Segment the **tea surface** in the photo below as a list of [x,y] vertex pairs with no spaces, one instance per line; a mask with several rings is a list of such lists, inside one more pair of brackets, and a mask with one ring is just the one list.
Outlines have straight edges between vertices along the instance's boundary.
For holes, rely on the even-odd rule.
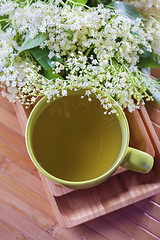
[[114,114],[108,115],[104,115],[104,110],[98,99],[94,98],[93,97],[90,103],[87,98],[81,99],[81,97],[77,95],[68,96],[60,98],[49,104],[39,116],[33,130],[32,143],[34,153],[38,161],[47,172],[58,178],[70,181],[83,181],[92,179],[99,176],[107,171],[114,163],[118,157],[121,150],[122,140],[122,133],[120,124],[116,115]]

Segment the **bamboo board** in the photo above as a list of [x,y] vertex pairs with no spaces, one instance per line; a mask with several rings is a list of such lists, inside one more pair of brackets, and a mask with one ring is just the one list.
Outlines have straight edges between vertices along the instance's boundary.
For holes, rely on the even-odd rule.
[[[156,132],[152,124],[145,108],[142,105],[140,109],[131,114],[126,112],[130,127],[131,140],[130,145],[151,154],[155,158],[155,162],[153,170],[150,173],[146,174],[135,173],[130,171],[126,171],[122,172],[120,168],[117,173],[105,182],[93,188],[82,190],[72,190],[56,184],[41,174],[40,175],[52,206],[60,225],[64,227],[71,227],[101,216],[118,209],[146,198],[160,192],[160,160],[158,159],[160,156],[160,143]],[[24,133],[29,111],[27,114],[21,105],[17,102],[14,106],[20,123]]]

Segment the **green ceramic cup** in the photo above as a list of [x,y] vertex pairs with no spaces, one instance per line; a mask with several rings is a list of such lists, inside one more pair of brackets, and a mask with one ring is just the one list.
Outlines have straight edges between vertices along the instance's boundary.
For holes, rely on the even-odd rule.
[[[116,170],[120,165],[124,168],[138,172],[144,173],[148,173],[152,169],[154,161],[153,157],[146,153],[136,149],[129,147],[129,127],[127,119],[123,111],[119,105],[116,108],[118,112],[118,118],[120,122],[123,134],[122,145],[121,151],[118,158],[115,162],[110,169],[100,176],[90,180],[77,182],[67,181],[56,177],[50,174],[44,169],[43,169],[38,160],[35,156],[33,151],[32,144],[32,134],[33,128],[40,113],[44,110],[48,103],[46,97],[43,97],[36,105],[32,111],[29,117],[26,128],[26,144],[29,155],[34,164],[39,170],[43,174],[47,177],[51,179],[55,182],[61,184],[70,188],[79,189],[92,187],[97,185],[101,183],[111,176]],[[67,95],[84,95],[84,89],[79,91],[69,91]]]

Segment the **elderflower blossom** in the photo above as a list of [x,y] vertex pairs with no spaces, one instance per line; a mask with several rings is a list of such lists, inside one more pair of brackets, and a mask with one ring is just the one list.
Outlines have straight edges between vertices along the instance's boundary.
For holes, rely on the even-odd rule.
[[[93,11],[86,11],[80,7],[76,7],[73,9],[69,6],[61,8],[54,5],[47,9],[46,4],[40,2],[26,6],[23,8],[18,7],[10,14],[10,18],[21,35],[30,31],[30,38],[34,38],[39,32],[43,33],[47,32],[49,36],[48,40],[46,40],[41,45],[41,49],[46,47],[50,50],[49,59],[56,55],[56,56],[60,56],[65,58],[68,54],[73,53],[75,54],[78,51],[85,52],[89,47],[94,46],[94,51],[98,59],[102,59],[104,55],[108,55],[108,58],[116,56],[121,64],[125,61],[132,67],[130,68],[136,70],[135,66],[138,60],[139,44],[147,45],[150,49],[146,32],[142,29],[140,30],[141,38],[134,36],[130,30],[134,33],[136,29],[142,26],[142,22],[137,19],[135,23],[128,18],[117,14],[118,12],[103,8],[101,4]],[[118,43],[116,39],[123,39]]]
[[[77,90],[81,88],[85,89],[91,86],[92,90],[86,90],[85,96],[87,96],[89,101],[91,100],[90,96],[93,92],[106,110],[111,108],[112,105],[111,100],[109,97],[111,95],[118,100],[119,103],[123,108],[128,107],[129,111],[134,111],[138,106],[141,100],[142,102],[144,97],[151,99],[147,92],[147,87],[141,79],[141,74],[138,72],[136,76],[129,74],[129,70],[123,65],[120,70],[116,62],[112,62],[111,67],[107,66],[98,64],[97,65],[91,64],[84,60],[83,65],[81,65],[81,57],[82,53],[80,53],[79,59],[72,55],[67,61],[67,66],[73,71],[67,76],[68,84],[69,88],[76,88]],[[106,78],[106,75],[112,76],[112,81],[108,82]],[[77,72],[77,64],[82,66],[79,69],[79,75]],[[137,104],[134,103],[133,96],[137,100]],[[103,96],[98,93],[97,89],[103,93]],[[137,84],[133,84],[136,80]],[[100,81],[101,78],[104,81]]]
[[160,55],[160,0],[121,0],[122,1],[128,3],[132,5],[139,10],[142,11],[142,15],[144,15],[145,19],[147,16],[147,20],[144,24],[146,28],[148,31],[148,37],[150,34],[151,43],[154,53],[158,53],[156,54]]
[[13,28],[8,28],[6,32],[0,30],[0,61],[0,72],[2,71],[4,66],[8,63],[8,61],[9,57],[11,62],[12,60],[16,54],[15,52],[14,54],[14,49],[19,50],[18,44],[13,39],[13,38],[16,34],[15,30],[11,29]]
[[[37,95],[41,87],[41,86],[38,85],[39,79],[37,76],[39,74],[35,74],[35,66],[31,65],[27,62],[20,58],[16,58],[16,62],[15,59],[12,64],[7,67],[3,67],[3,75],[0,76],[0,86],[3,90],[2,91],[2,95],[7,97],[11,101],[16,101],[14,100],[20,99],[22,103],[26,103],[25,102],[28,96],[33,95],[31,96]],[[5,91],[6,86],[7,87],[7,91]]]
[[[152,52],[152,48],[149,42],[153,37],[154,33],[150,30],[143,29],[144,25],[140,19],[132,20],[125,16],[119,14],[119,12],[104,8],[102,4],[93,9],[86,9],[76,5],[72,8],[69,4],[61,7],[56,4],[52,5],[39,1],[30,5],[21,6],[11,1],[1,1],[0,16],[7,13],[11,26],[4,31],[0,30],[0,49],[1,53],[0,60],[0,86],[2,89],[2,95],[8,97],[10,101],[14,101],[18,99],[28,107],[35,102],[39,96],[45,95],[49,101],[57,97],[66,96],[69,89],[76,91],[81,88],[86,90],[83,97],[87,97],[90,102],[92,99],[92,93],[96,96],[105,110],[105,112],[116,113],[112,102],[110,96],[114,98],[124,108],[128,108],[130,112],[134,111],[139,105],[144,98],[150,100],[151,98],[148,94],[148,87],[143,80],[141,73],[138,69],[139,56],[143,51],[140,46],[144,46],[148,52]],[[50,59],[52,68],[50,73],[52,77],[49,79],[43,75],[47,70],[40,67],[40,63],[35,60],[30,52],[24,51],[21,52],[21,47],[29,32],[29,39],[34,39],[38,38],[39,34],[45,33],[47,37],[38,47],[42,50],[48,48],[48,62]],[[52,59],[57,58],[56,62]],[[157,46],[154,46],[155,52]]]
[[12,13],[17,6],[18,8],[18,4],[7,0],[0,0],[1,7],[0,10],[0,15],[7,15]]
[[150,34],[150,36],[152,39],[151,45],[154,52],[158,54],[160,57],[160,22],[156,21],[158,20],[152,19],[146,23],[146,26],[148,30],[148,34]]

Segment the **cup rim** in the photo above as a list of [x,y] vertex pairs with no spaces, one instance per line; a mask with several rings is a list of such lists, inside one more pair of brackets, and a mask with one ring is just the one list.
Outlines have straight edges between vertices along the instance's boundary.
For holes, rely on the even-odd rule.
[[[81,187],[87,185],[92,185],[93,183],[101,181],[109,176],[119,167],[123,160],[128,148],[129,142],[129,127],[127,119],[125,114],[121,107],[117,104],[116,108],[118,111],[118,119],[120,120],[122,132],[122,145],[121,150],[117,159],[113,165],[105,172],[99,176],[88,180],[80,181],[70,181],[55,177],[44,169],[40,164],[36,158],[32,149],[30,138],[31,138],[31,131],[30,131],[32,123],[34,116],[36,116],[40,106],[45,102],[47,102],[47,98],[45,95],[34,107],[31,112],[28,119],[25,132],[25,137],[26,145],[28,152],[29,155],[33,163],[38,169],[39,171],[47,177],[56,182],[63,185],[70,186],[73,188],[78,188],[78,186]],[[115,102],[115,100],[114,99],[110,97],[113,102]],[[53,102],[55,99],[49,102],[49,104]],[[61,97],[57,97],[56,99],[57,99]],[[46,106],[41,110],[42,111]],[[73,93],[76,94],[76,93],[77,92]]]

